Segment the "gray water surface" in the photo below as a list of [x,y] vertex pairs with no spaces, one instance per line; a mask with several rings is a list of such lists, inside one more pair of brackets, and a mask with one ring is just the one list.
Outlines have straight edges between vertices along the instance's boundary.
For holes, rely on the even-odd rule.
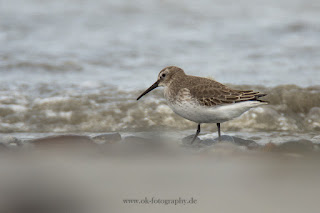
[[84,82],[95,84],[101,82],[117,86],[121,89],[131,90],[148,86],[155,80],[159,71],[167,65],[176,65],[182,67],[189,74],[212,77],[224,83],[274,86],[285,84],[295,84],[303,87],[319,84],[320,58],[320,0],[285,0],[257,1],[251,0],[239,1],[205,0],[194,1],[144,0],[121,1],[113,0],[69,0],[52,1],[46,0],[11,0],[2,3],[0,7],[0,84],[36,84],[43,83],[80,84]]

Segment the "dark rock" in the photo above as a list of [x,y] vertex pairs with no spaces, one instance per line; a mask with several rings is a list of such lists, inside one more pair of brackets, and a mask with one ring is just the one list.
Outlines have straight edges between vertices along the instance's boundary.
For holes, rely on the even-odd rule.
[[253,136],[247,139],[252,140],[260,140],[262,138],[257,136]]
[[56,136],[52,136],[40,138],[29,141],[29,142],[37,147],[69,147],[69,146],[73,147],[82,146],[80,147],[87,146],[94,146],[95,144],[91,138],[87,136],[75,135],[54,135]]
[[259,143],[258,145],[255,141],[251,140],[246,140],[241,138],[235,137],[233,137],[234,142],[235,144],[248,147],[250,149],[257,148],[259,147]]
[[249,149],[259,147],[259,145],[255,142],[251,140],[247,140],[237,137],[226,135],[222,135],[220,141],[219,138],[211,139],[207,139],[200,142],[206,145],[213,145],[214,143],[221,142],[228,142],[233,143],[240,146],[245,146],[249,148]]
[[120,134],[118,133],[104,133],[106,134],[102,134],[92,137],[93,140],[97,143],[107,144],[114,143],[121,141],[121,139],[122,139]]
[[182,142],[184,145],[193,145],[200,144],[202,142],[200,138],[198,136],[192,144],[191,144],[192,140],[194,137],[194,135],[190,135],[186,137],[185,136],[182,140]]
[[[255,142],[251,140],[247,140],[240,138],[227,135],[222,135],[220,141],[219,138],[211,139],[200,140],[198,137],[196,139],[192,145],[198,145],[203,146],[201,145],[210,146],[216,144],[214,143],[224,142],[228,142],[241,146],[245,146],[251,149],[258,147],[260,146]],[[191,140],[193,139],[194,135],[190,135],[182,139],[183,144],[186,145],[191,145]]]
[[204,139],[206,140],[202,140],[201,143],[202,144],[209,146],[213,145],[214,143],[218,142],[218,140],[212,139]]
[[214,140],[224,142],[228,142],[235,143],[234,137],[227,135],[222,135],[220,141],[219,138],[214,139]]

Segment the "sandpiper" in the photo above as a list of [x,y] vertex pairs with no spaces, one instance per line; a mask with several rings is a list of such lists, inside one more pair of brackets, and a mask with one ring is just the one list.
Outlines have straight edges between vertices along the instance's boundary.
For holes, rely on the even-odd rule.
[[157,81],[137,98],[137,100],[159,86],[164,87],[164,95],[170,108],[177,114],[182,117],[198,124],[197,130],[191,142],[192,144],[200,133],[200,125],[203,123],[217,123],[219,140],[221,140],[220,124],[238,117],[250,109],[268,103],[258,98],[262,97],[267,95],[249,90],[234,90],[214,80],[206,78],[188,75],[180,68],[175,66],[169,66],[160,71]]

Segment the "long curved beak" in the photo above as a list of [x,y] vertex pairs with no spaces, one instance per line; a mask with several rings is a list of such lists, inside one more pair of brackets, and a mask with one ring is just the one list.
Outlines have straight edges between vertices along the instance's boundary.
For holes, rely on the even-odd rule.
[[145,95],[153,90],[159,86],[159,80],[157,81],[150,87],[137,98],[137,100],[138,100]]

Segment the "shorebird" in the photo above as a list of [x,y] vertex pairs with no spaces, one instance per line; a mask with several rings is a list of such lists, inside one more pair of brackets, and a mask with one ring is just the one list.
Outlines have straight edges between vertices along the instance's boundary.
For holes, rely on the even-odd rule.
[[184,118],[198,124],[196,133],[192,139],[191,144],[195,141],[200,132],[200,125],[203,123],[217,123],[219,140],[221,140],[220,124],[238,117],[251,108],[266,104],[267,102],[259,99],[259,98],[267,95],[249,90],[234,90],[212,79],[188,75],[181,68],[174,66],[170,66],[161,70],[158,76],[157,81],[137,98],[138,100],[151,91],[158,87],[164,87],[164,96],[169,106],[175,113]]

